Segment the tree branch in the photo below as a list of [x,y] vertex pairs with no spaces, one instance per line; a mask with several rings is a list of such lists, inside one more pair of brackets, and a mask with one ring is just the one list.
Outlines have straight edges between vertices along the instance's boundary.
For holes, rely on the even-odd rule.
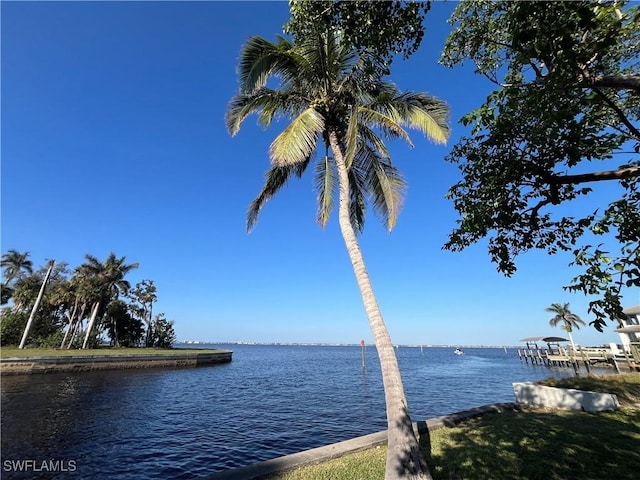
[[604,76],[587,79],[586,80],[589,85],[593,87],[624,89],[634,90],[635,92],[640,93],[640,74],[625,74],[627,75]]
[[548,179],[550,184],[555,185],[577,184],[597,181],[618,180],[640,176],[640,167],[630,167],[628,168],[622,168],[617,170],[597,172],[583,174],[569,175],[551,175]]
[[599,89],[594,87],[593,91],[602,98],[607,105],[613,110],[622,122],[630,131],[637,139],[640,139],[640,133],[636,127],[632,124],[621,109],[607,96]]

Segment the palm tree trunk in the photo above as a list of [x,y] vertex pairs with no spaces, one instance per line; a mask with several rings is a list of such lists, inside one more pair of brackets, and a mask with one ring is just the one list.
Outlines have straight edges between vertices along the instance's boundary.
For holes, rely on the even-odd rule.
[[[76,324],[75,321],[75,316],[70,319],[68,329],[65,335],[61,344],[60,349],[69,349],[75,335]],[[68,346],[67,344],[68,339]]]
[[83,344],[82,349],[86,349],[91,332],[93,328],[99,307],[101,301],[97,301],[95,305],[88,325],[87,330]]
[[329,141],[337,167],[339,183],[339,224],[362,297],[365,309],[374,338],[381,366],[385,396],[388,430],[388,451],[386,463],[385,480],[406,479],[432,479],[426,463],[420,452],[418,442],[414,433],[399,368],[392,341],[380,311],[349,214],[349,184],[347,167],[335,132],[329,132]]
[[120,347],[118,336],[117,323],[116,319],[112,317],[112,324],[113,334],[114,338],[112,339],[114,347]]
[[75,317],[74,316],[72,333],[67,344],[66,349],[70,349],[74,342],[78,332],[82,325],[82,321],[85,316],[87,305],[86,301],[84,301],[79,312],[78,311]]
[[73,329],[72,333],[69,339],[68,343],[65,348],[67,349],[71,349],[71,348],[74,343],[77,336],[78,332],[81,328],[82,322],[82,318],[80,317],[74,322]]
[[59,348],[63,349],[68,337],[71,332],[73,328],[73,323],[74,317],[73,315],[69,317],[69,319],[68,326]]
[[[148,325],[148,332],[151,332],[153,320],[152,311],[152,307],[153,303],[154,302],[150,301],[149,306]],[[153,346],[153,345],[154,342],[150,342],[152,343],[152,345],[146,345],[149,346]]]
[[53,259],[49,263],[49,267],[41,286],[39,293],[28,320],[20,343],[19,345],[19,349],[23,349],[25,345],[28,335],[40,303],[42,298],[44,294],[45,288],[54,266],[55,262]]
[[68,326],[60,346],[60,349],[63,349],[67,339],[72,331],[73,327],[73,322],[75,318],[76,312],[78,308],[78,298],[76,295],[75,299],[74,306],[71,312],[66,312],[69,320]]
[[573,352],[576,352],[576,346],[573,339],[572,334],[572,330],[570,325],[565,325],[565,330],[566,330],[569,337]]

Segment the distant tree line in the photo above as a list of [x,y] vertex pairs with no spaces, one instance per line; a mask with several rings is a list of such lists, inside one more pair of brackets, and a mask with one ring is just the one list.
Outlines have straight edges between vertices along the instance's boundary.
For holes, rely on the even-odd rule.
[[137,263],[127,264],[124,257],[119,258],[111,252],[103,262],[87,253],[86,262],[71,270],[66,262],[50,262],[35,271],[28,252],[10,250],[2,256],[1,265],[4,278],[1,285],[1,302],[3,306],[0,316],[0,346],[20,345],[24,334],[27,345],[38,347],[55,347],[64,349],[96,347],[107,342],[114,347],[153,347],[170,348],[176,339],[173,322],[168,320],[163,313],[153,314],[153,305],[157,299],[157,290],[152,280],[142,280],[132,287],[125,278],[128,273],[139,267]]

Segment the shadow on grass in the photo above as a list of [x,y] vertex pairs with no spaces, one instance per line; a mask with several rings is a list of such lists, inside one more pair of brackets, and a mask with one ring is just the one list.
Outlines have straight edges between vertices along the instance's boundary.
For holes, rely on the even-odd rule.
[[445,433],[437,431],[421,435],[421,447],[433,476],[434,480],[469,479],[523,479],[531,480],[600,479],[604,480],[638,479],[640,471],[640,410],[623,411],[589,414],[581,412],[544,413],[530,412],[511,412],[504,414],[493,414],[470,421]]

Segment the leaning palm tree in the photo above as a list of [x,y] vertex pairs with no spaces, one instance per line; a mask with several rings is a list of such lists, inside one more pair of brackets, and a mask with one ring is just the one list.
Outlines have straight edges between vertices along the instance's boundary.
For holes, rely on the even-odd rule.
[[74,342],[77,335],[81,329],[83,320],[87,317],[88,313],[93,307],[98,300],[96,279],[89,274],[85,272],[85,267],[81,267],[77,268],[69,283],[69,293],[72,298],[72,302],[69,302],[69,309],[66,314],[69,321],[65,335],[61,344],[61,348],[70,349]]
[[88,261],[78,268],[78,273],[94,280],[96,287],[97,300],[94,305],[85,336],[82,349],[86,349],[98,313],[101,306],[105,307],[108,303],[117,298],[120,293],[125,293],[130,289],[130,285],[128,281],[124,280],[125,275],[132,270],[138,268],[139,263],[129,264],[125,264],[125,257],[117,258],[112,251],[103,263],[95,257],[88,254],[85,257]]
[[388,427],[388,451],[385,478],[430,478],[429,470],[421,454],[414,434],[394,348],[377,302],[356,235],[362,231],[368,201],[390,231],[396,223],[406,185],[405,180],[393,164],[383,138],[402,138],[411,145],[405,126],[416,128],[437,143],[445,143],[449,134],[448,109],[445,103],[423,93],[403,92],[374,72],[382,72],[385,68],[370,68],[375,59],[346,48],[337,34],[312,34],[294,43],[281,37],[274,43],[259,37],[251,37],[241,50],[238,70],[240,91],[229,103],[226,120],[229,133],[234,136],[249,114],[257,113],[259,122],[267,128],[275,117],[285,117],[292,121],[272,142],[269,152],[271,162],[262,191],[249,206],[246,229],[252,229],[264,204],[294,175],[301,177],[315,156],[315,186],[318,193],[318,223],[324,227],[334,206],[334,197],[338,193],[338,220],[373,334],[381,365],[385,395]]
[[549,322],[552,327],[556,327],[559,323],[563,322],[562,328],[568,333],[573,351],[576,351],[576,347],[573,339],[571,333],[574,328],[579,330],[580,325],[585,326],[585,322],[580,317],[569,310],[569,303],[562,304],[558,303],[550,304],[552,305],[544,310],[556,314]]

